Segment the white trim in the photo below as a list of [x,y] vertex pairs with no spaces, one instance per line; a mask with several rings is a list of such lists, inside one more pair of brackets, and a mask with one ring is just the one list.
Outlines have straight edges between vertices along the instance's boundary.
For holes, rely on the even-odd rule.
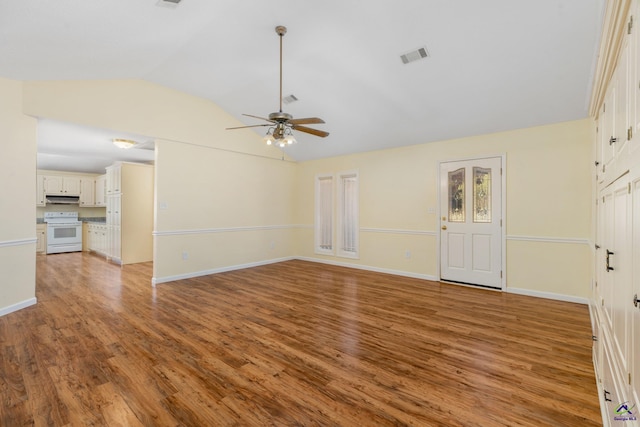
[[380,233],[393,234],[423,235],[436,236],[439,234],[435,231],[416,230],[402,229],[391,229],[375,228],[371,228],[361,227],[360,232]]
[[162,277],[152,277],[151,283],[154,287],[158,284],[208,275],[254,267],[287,261],[294,259],[296,257],[285,257],[281,258],[267,260],[243,264],[229,266],[194,272],[177,275]]
[[189,235],[194,234],[204,234],[219,233],[232,232],[253,231],[278,230],[296,228],[294,225],[276,225],[272,226],[257,226],[235,227],[214,228],[202,229],[180,230],[152,231],[153,236]]
[[[350,268],[405,277],[430,281],[438,283],[448,283],[440,280],[435,276],[398,270],[382,268],[332,260],[309,257],[292,256],[249,263],[206,270],[171,276],[152,278],[152,286],[159,284],[220,273],[265,265],[294,260],[299,260],[342,267]],[[507,288],[504,292],[528,296],[589,305],[589,299],[587,298],[519,288]],[[500,289],[493,289],[485,288],[488,290],[500,291]],[[486,289],[480,287],[472,286],[475,289]]]
[[536,242],[553,243],[576,244],[581,244],[590,245],[590,240],[582,238],[559,238],[543,236],[525,236],[513,235],[509,235],[505,237],[507,240],[518,241],[527,241]]
[[[418,230],[404,229],[375,228],[377,227],[360,227],[359,230],[361,232],[372,233],[395,234],[422,235],[437,236],[439,231]],[[291,228],[304,229],[312,229],[315,227],[310,224],[295,224],[290,226]]]
[[365,265],[355,264],[345,262],[307,257],[294,257],[291,259],[295,259],[312,262],[351,268],[381,273],[390,274],[398,276],[420,279],[439,282],[437,277],[430,275],[409,272],[398,270],[374,267]]
[[0,317],[4,316],[11,313],[22,309],[36,304],[37,303],[37,299],[38,298],[35,297],[28,299],[12,305],[2,308],[0,308]]
[[6,241],[0,241],[0,248],[4,247],[19,246],[33,244],[37,243],[37,238],[31,238],[27,239],[14,240]]
[[528,289],[507,287],[505,292],[522,295],[542,298],[555,300],[589,305],[589,299],[585,297],[578,297],[574,296],[541,291],[537,291]]

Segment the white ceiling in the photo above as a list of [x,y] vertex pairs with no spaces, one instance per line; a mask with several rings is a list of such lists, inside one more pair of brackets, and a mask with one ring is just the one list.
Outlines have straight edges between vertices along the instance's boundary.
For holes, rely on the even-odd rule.
[[[105,173],[105,168],[115,161],[126,161],[142,163],[153,163],[155,155],[154,151],[155,145],[154,140],[145,136],[75,125],[48,119],[39,119],[37,133],[38,144],[37,163],[38,169],[93,173]],[[114,138],[124,139],[135,141],[136,145],[127,149],[118,148],[113,143]]]
[[[283,108],[295,117],[319,116],[327,123],[313,126],[332,133],[324,139],[296,132],[299,143],[286,149],[293,159],[304,160],[441,140],[578,119],[586,118],[605,0],[327,0],[307,3],[299,0],[248,0],[238,1],[184,0],[176,9],[158,5],[158,0],[18,0],[0,0],[0,77],[24,80],[140,78],[212,100],[247,125],[261,122],[241,115],[247,113],[264,117],[278,109],[278,37],[273,28],[283,24],[289,29],[284,39],[284,95],[293,94],[300,100]],[[426,46],[431,57],[404,66],[399,55]],[[57,148],[40,133],[39,147]],[[59,149],[69,151],[73,146],[58,139]]]

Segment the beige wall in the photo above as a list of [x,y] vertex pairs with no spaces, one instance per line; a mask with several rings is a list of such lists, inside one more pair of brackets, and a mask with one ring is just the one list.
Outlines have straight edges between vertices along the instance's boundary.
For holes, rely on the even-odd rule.
[[239,266],[253,265],[293,256],[291,233],[295,164],[281,158],[280,150],[263,145],[259,136],[249,131],[225,131],[226,127],[237,126],[241,124],[211,102],[143,81],[126,80],[120,81],[25,82],[25,112],[37,116],[97,127],[146,135],[156,139],[155,195],[154,280],[158,282],[198,275]]
[[[506,260],[507,287],[514,291],[587,298],[590,290],[590,265],[589,246],[591,215],[591,178],[590,161],[593,132],[591,120],[577,121],[401,148],[306,162],[299,164],[296,215],[296,221],[302,225],[297,233],[297,254],[303,257],[348,264],[428,278],[438,278],[437,215],[428,211],[431,207],[438,213],[437,200],[438,166],[441,161],[506,154]],[[335,173],[354,169],[359,170],[360,188],[360,260],[318,255],[314,253],[313,238],[314,175],[322,173]],[[406,258],[406,251],[411,252],[411,258]]]
[[[490,155],[506,155],[506,194],[507,284],[510,290],[584,298],[589,293],[590,153],[594,131],[588,119],[573,122],[300,163],[282,161],[278,150],[264,147],[257,135],[248,131],[225,132],[226,127],[238,125],[236,120],[208,101],[139,80],[84,82],[24,82],[24,114],[146,135],[157,139],[154,279],[159,282],[297,256],[434,279],[438,274],[437,216],[428,209],[437,209],[437,177],[439,161]],[[356,169],[360,172],[361,230],[361,255],[359,260],[317,256],[313,250],[314,174]],[[31,163],[35,172],[35,152]],[[545,271],[534,276],[533,271]]]
[[22,114],[22,83],[0,78],[0,178],[4,185],[0,205],[0,315],[21,307],[35,303],[35,260],[36,146],[36,120]]

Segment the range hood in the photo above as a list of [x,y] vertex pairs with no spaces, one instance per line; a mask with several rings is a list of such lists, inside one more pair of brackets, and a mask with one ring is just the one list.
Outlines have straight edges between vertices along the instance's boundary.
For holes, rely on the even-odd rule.
[[78,205],[79,203],[79,196],[52,195],[46,195],[46,204],[73,204]]

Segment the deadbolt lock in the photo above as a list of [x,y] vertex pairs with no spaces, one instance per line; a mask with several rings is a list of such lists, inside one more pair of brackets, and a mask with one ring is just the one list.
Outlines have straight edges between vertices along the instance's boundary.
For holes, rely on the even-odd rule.
[[444,225],[440,228],[443,230],[447,230],[447,226],[445,225]]

